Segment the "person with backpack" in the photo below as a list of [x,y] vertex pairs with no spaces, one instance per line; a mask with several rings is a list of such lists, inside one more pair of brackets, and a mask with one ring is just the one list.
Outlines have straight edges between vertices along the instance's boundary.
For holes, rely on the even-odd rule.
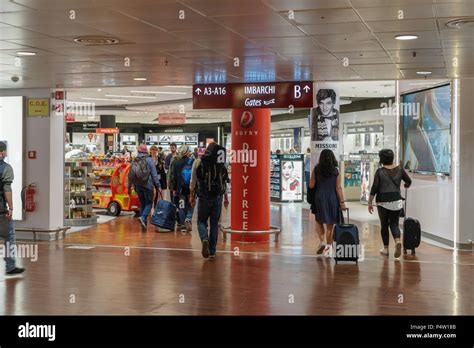
[[[225,166],[226,150],[218,144],[213,142],[207,148],[205,153],[200,159],[196,159],[193,164],[190,190],[191,192],[190,196],[191,204],[194,208],[196,201],[195,194],[199,198],[198,205],[198,229],[202,244],[202,255],[205,259],[216,257],[216,248],[218,237],[218,226],[222,208],[223,196],[226,192],[228,179],[228,173]],[[208,221],[209,219],[210,225],[208,231]]]
[[395,241],[395,247],[394,258],[400,258],[402,250],[402,244],[400,239],[401,231],[400,233],[399,222],[403,207],[403,199],[400,188],[401,183],[403,180],[405,188],[409,188],[413,181],[402,167],[394,163],[395,153],[390,149],[384,149],[379,152],[380,163],[381,167],[376,171],[370,194],[368,205],[368,210],[371,215],[374,211],[374,206],[373,202],[375,197],[379,217],[381,224],[381,234],[384,247],[380,251],[380,255],[389,256],[388,246],[389,248],[389,228]]
[[155,164],[148,152],[147,146],[144,144],[140,144],[138,148],[138,155],[132,162],[129,175],[128,189],[130,193],[133,185],[136,192],[137,192],[140,204],[140,215],[138,219],[141,225],[143,231],[147,231],[147,221],[153,205],[154,197],[154,190],[156,187],[156,194],[161,196],[161,187]]
[[189,197],[190,195],[190,187],[193,163],[195,160],[192,153],[187,145],[182,145],[178,150],[178,154],[172,162],[170,168],[170,176],[169,185],[175,204],[178,209],[178,217],[177,230],[185,229],[189,234],[192,230],[192,220],[194,208],[191,206]]
[[[5,242],[5,250],[11,250],[15,249],[16,245],[15,230],[12,217],[13,211],[12,184],[14,177],[13,167],[7,163],[3,161],[6,156],[6,144],[0,141],[0,237],[4,238]],[[16,261],[13,254],[9,254],[11,255],[5,258],[6,268],[6,275],[9,276],[17,275],[22,273],[26,270],[23,268],[16,267]]]

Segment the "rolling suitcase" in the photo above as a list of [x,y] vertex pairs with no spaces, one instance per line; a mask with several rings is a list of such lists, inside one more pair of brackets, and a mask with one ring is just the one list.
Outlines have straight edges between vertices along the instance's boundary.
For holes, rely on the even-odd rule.
[[415,249],[420,246],[421,238],[421,225],[419,221],[413,218],[406,217],[407,206],[407,202],[408,188],[405,191],[405,215],[403,225],[403,242],[404,254],[407,254],[407,250],[411,250],[411,254],[414,255],[416,254]]
[[335,225],[334,230],[334,243],[335,243],[333,252],[334,254],[334,259],[337,265],[337,261],[353,261],[358,263],[359,255],[359,248],[360,244],[359,237],[359,233],[358,229],[356,225],[350,223],[349,209],[347,209],[347,216],[348,218],[347,223],[344,223],[342,216],[342,223]]
[[176,219],[176,208],[174,204],[168,201],[161,199],[157,203],[154,213],[151,218],[150,223],[158,227],[172,231],[176,230],[175,229]]

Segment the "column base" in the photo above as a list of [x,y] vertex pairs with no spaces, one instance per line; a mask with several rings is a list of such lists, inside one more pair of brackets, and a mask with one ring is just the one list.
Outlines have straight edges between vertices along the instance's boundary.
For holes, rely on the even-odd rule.
[[231,240],[240,242],[245,243],[249,243],[266,242],[270,240],[270,234],[275,234],[275,242],[279,242],[279,236],[281,232],[281,227],[271,226],[269,230],[261,231],[250,231],[234,230],[230,227],[221,227],[220,229],[223,234],[224,240],[227,240],[227,234],[231,234]]

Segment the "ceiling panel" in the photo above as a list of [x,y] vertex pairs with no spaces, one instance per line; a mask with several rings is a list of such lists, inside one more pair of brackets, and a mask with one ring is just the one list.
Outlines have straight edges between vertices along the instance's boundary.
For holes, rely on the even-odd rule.
[[120,37],[124,34],[147,35],[156,35],[158,36],[164,32],[161,28],[154,26],[142,23],[138,21],[130,20],[125,20],[127,21],[108,22],[103,23],[99,22],[89,23],[86,25],[91,28],[94,28],[103,32]]
[[324,0],[300,0],[296,1],[286,0],[266,0],[266,3],[277,11],[287,11],[291,10],[295,11],[300,10],[310,10],[323,9],[346,8],[350,8],[349,0],[330,0],[332,1]]
[[474,16],[474,1],[467,1],[469,2],[455,3],[436,4],[435,7],[437,11],[439,17],[453,17],[470,16]]
[[247,15],[251,15],[261,13],[270,13],[271,10],[261,2],[257,0],[237,0],[239,1],[231,0],[182,0],[183,3],[188,6],[207,16],[224,16]]
[[13,27],[2,27],[4,28],[0,28],[0,40],[11,40],[20,39],[37,38],[41,38],[46,36],[42,34],[34,31],[35,30],[26,30],[21,28]]
[[362,41],[360,42],[374,41],[374,35],[368,32],[360,32],[358,33],[349,34],[331,35],[319,35],[314,37],[318,42],[324,45],[329,44],[343,44],[347,43],[352,44]]
[[26,7],[9,1],[3,1],[1,2],[0,3],[0,12],[11,12],[24,11],[30,9]]
[[[359,18],[353,9],[350,8],[346,9],[331,9],[319,10],[299,11],[295,11],[294,16],[294,22],[298,25],[317,25],[333,23],[337,23],[358,22]],[[286,13],[282,13],[282,15],[287,15]]]
[[45,25],[53,23],[67,23],[67,21],[61,19],[51,15],[47,12],[37,11],[24,11],[20,12],[0,13],[0,22],[19,27],[32,26],[36,26]]
[[61,48],[72,47],[76,47],[79,45],[68,38],[67,40],[52,38],[46,37],[44,38],[27,39],[13,40],[8,40],[9,42],[25,46],[42,49]]
[[381,50],[376,50],[378,51],[347,51],[335,52],[335,56],[336,56],[340,59],[342,59],[346,57],[350,59],[355,58],[359,59],[362,58],[381,58],[388,57],[387,53],[385,51]]
[[379,21],[367,22],[367,24],[373,32],[392,32],[423,31],[433,31],[437,30],[436,19],[419,19],[413,20],[407,19],[409,20],[393,20]]
[[371,21],[383,21],[387,20],[391,21],[395,20],[399,20],[399,11],[403,11],[403,19],[407,20],[410,19],[416,19],[435,18],[433,10],[433,6],[428,4],[418,5],[412,5],[413,1],[408,7],[408,5],[393,7],[378,7],[362,8],[356,9],[362,17],[364,21],[370,22]]
[[0,50],[4,50],[21,49],[25,49],[25,46],[10,42],[4,41],[0,41]]
[[16,3],[36,9],[54,10],[57,9],[78,9],[90,7],[108,7],[139,6],[149,6],[153,5],[157,6],[175,2],[177,0],[134,0],[131,5],[129,0],[99,0],[101,1],[93,0],[54,0],[15,0]]
[[[24,28],[37,35],[45,34],[37,37],[43,37],[44,35],[48,35],[53,37],[66,36],[72,36],[95,35],[104,35],[104,32],[93,28],[87,27],[79,24],[68,22],[60,23],[54,22],[56,23],[45,23],[41,25],[35,26],[25,26]],[[36,36],[26,36],[24,37],[12,37],[11,39],[31,38]]]
[[330,51],[333,52],[338,52],[359,51],[357,50],[366,51],[378,51],[382,48],[381,47],[378,42],[374,41],[362,41],[358,42],[350,42],[346,43],[328,44],[324,46]]
[[433,0],[378,0],[351,0],[352,5],[356,8],[373,7],[381,7],[385,6],[388,7],[392,7],[396,5],[413,5],[413,3],[420,4],[430,5],[435,1]]
[[364,33],[369,32],[365,24],[361,22],[351,22],[349,23],[336,23],[316,25],[303,25],[299,26],[306,34],[311,35],[333,35],[337,34],[360,33]]

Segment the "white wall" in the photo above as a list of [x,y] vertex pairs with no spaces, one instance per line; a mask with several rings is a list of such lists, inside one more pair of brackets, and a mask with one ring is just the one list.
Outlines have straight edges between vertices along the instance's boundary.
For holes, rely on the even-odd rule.
[[24,163],[23,156],[24,144],[23,140],[24,128],[24,99],[20,96],[14,97],[0,97],[0,141],[7,141],[7,155],[6,162],[12,165],[15,177],[12,187],[14,211],[13,212],[13,218],[16,220],[23,220],[22,208],[21,191],[24,185]]
[[[48,117],[39,118],[26,116],[24,124],[24,137],[20,137],[24,147],[21,156],[24,162],[24,184],[37,183],[36,203],[37,207],[35,212],[26,214],[24,220],[16,223],[17,228],[55,229],[63,226],[64,202],[64,122],[63,118],[53,114]],[[1,96],[23,96],[29,98],[51,98],[51,89],[21,89],[13,90],[0,90]],[[27,159],[27,152],[33,150],[37,151],[37,159]],[[31,234],[22,234],[21,237],[32,237]],[[19,203],[16,209],[22,206]]]

